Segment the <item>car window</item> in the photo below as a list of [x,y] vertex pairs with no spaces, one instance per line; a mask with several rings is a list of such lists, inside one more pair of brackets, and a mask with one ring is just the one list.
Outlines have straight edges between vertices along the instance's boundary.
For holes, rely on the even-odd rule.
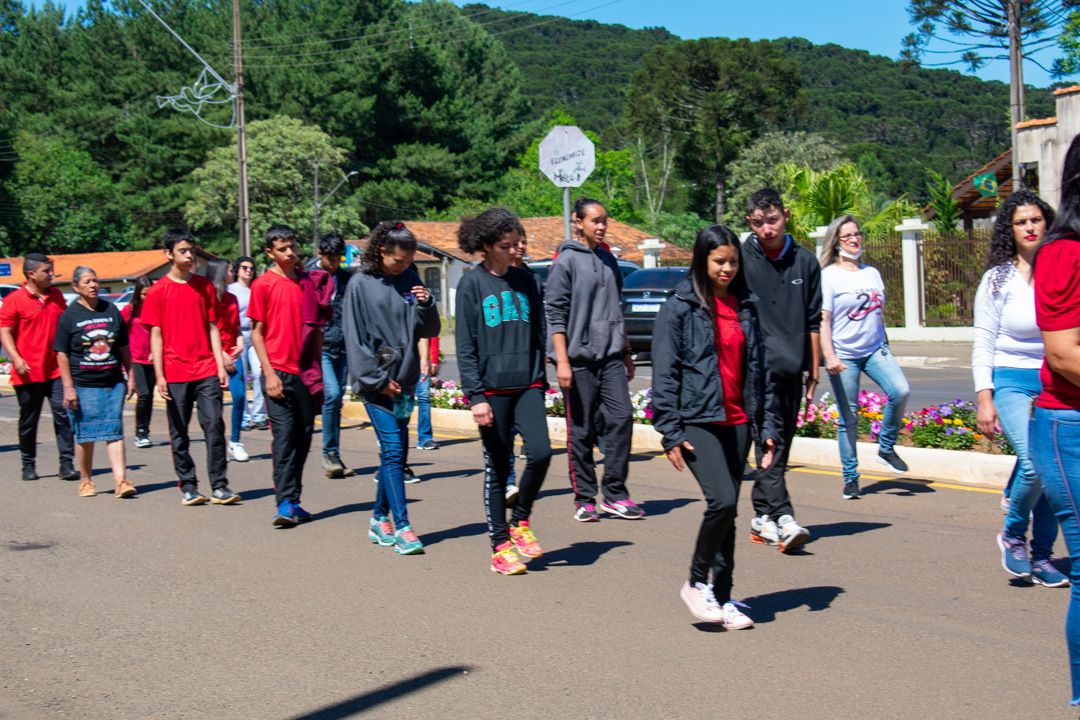
[[633,273],[627,277],[624,283],[624,290],[651,289],[660,289],[673,288],[686,274],[689,268],[683,267],[643,269]]

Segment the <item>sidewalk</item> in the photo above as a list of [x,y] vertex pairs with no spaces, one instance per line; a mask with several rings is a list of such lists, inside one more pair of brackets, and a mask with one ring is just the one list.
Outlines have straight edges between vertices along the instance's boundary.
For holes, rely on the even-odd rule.
[[905,367],[926,366],[960,367],[969,368],[971,364],[971,343],[961,342],[932,342],[922,343],[897,341],[890,342],[890,346],[900,365]]

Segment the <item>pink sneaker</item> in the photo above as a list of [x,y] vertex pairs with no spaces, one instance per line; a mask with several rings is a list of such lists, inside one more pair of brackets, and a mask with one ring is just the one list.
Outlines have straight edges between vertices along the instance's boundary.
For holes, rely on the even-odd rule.
[[693,616],[701,620],[714,623],[722,623],[725,619],[724,610],[715,598],[711,584],[699,583],[690,584],[688,580],[681,589],[680,595]]
[[612,514],[628,519],[639,519],[643,518],[645,514],[644,510],[628,499],[613,501],[606,498],[599,504],[600,510]]

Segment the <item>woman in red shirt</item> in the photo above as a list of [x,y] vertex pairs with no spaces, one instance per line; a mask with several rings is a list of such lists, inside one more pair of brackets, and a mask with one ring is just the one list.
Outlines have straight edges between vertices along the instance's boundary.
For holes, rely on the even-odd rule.
[[1041,477],[1045,496],[1058,519],[1071,559],[1071,597],[1066,624],[1066,635],[1071,663],[1072,705],[1080,705],[1080,551],[1080,390],[1080,137],[1076,137],[1067,152],[1061,177],[1061,198],[1056,218],[1036,256],[1034,267],[1036,318],[1045,347],[1045,358],[1040,374],[1042,390],[1035,402],[1030,433],[1031,457],[1036,475]]
[[153,405],[153,396],[156,384],[156,376],[152,359],[150,355],[150,329],[142,323],[141,317],[143,304],[147,292],[154,282],[148,276],[141,276],[135,281],[132,302],[122,309],[122,317],[127,327],[132,366],[138,398],[136,404],[136,425],[134,445],[138,448],[147,448],[153,446],[149,436],[149,431]]
[[207,277],[215,289],[217,298],[216,321],[220,336],[225,367],[229,377],[229,389],[232,401],[231,433],[228,444],[228,453],[236,462],[245,462],[249,460],[249,456],[240,440],[240,436],[246,395],[246,380],[242,363],[238,359],[243,352],[244,342],[240,329],[239,305],[237,297],[224,289],[236,279],[230,262],[223,258],[214,258],[207,264]]
[[661,309],[654,328],[652,405],[654,428],[663,435],[663,446],[674,467],[681,472],[685,460],[703,490],[707,505],[692,558],[689,578],[680,593],[694,617],[732,629],[751,628],[754,622],[738,608],[746,606],[731,599],[736,507],[751,435],[766,445],[761,468],[771,463],[779,426],[757,314],[757,297],[748,290],[741,268],[741,248],[737,236],[725,226],[713,225],[697,233],[690,270]]

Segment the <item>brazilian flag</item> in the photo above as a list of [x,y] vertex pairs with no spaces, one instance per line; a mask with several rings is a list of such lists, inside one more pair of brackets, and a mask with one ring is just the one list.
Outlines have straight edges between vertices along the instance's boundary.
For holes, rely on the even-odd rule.
[[974,186],[983,197],[992,197],[997,195],[998,191],[998,185],[995,174],[991,173],[976,176],[973,181]]

